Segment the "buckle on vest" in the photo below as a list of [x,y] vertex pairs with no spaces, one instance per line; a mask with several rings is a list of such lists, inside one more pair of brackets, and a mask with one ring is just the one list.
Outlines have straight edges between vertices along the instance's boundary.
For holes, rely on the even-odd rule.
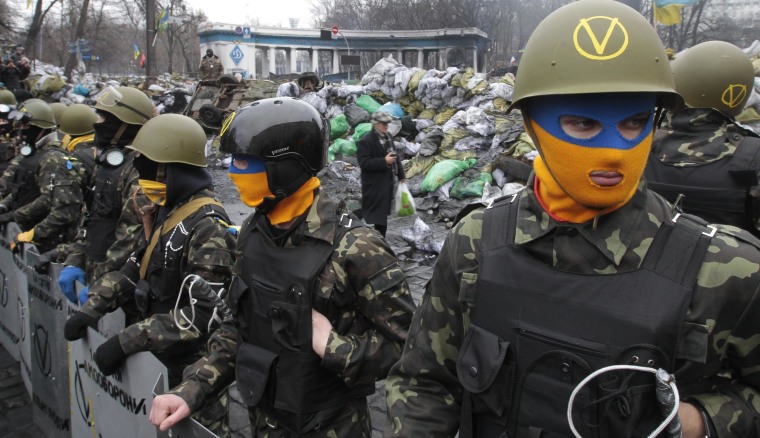
[[[340,218],[339,221],[340,224],[345,227],[350,227],[352,224],[353,219],[349,217],[350,216],[346,213],[343,213]],[[346,225],[344,225],[344,221],[347,216],[348,218],[348,224]]]
[[[710,225],[706,225],[704,226],[710,230],[708,231],[703,231],[702,234],[706,236],[711,238],[715,236],[717,232],[717,227]],[[671,220],[675,224],[679,218],[680,218],[681,214],[679,211]]]

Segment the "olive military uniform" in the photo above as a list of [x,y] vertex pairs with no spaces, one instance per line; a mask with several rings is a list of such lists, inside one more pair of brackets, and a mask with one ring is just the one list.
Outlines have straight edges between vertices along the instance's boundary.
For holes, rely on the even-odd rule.
[[[760,373],[755,365],[760,361],[760,323],[755,316],[760,310],[760,261],[759,242],[745,231],[720,228],[711,239],[696,279],[686,313],[682,321],[674,371],[681,398],[702,406],[719,436],[748,437],[758,435],[758,410],[752,403],[759,395]],[[393,436],[454,436],[458,429],[464,390],[461,382],[464,378],[457,368],[459,354],[470,331],[482,259],[483,209],[471,213],[454,227],[446,241],[411,327],[403,356],[390,372],[387,382],[389,412]],[[638,270],[643,266],[655,233],[674,216],[670,205],[641,183],[632,200],[617,211],[583,224],[558,223],[543,210],[531,185],[514,199],[518,206],[514,230],[514,244],[529,258],[542,265],[545,273],[560,272],[582,275],[591,290],[595,279]],[[495,399],[502,403],[492,408],[502,414],[508,407],[509,396]],[[506,272],[518,272],[526,266],[502,266]],[[500,389],[505,395],[514,390],[514,386],[506,385]],[[610,295],[617,290],[605,290]]]
[[[311,297],[313,308],[324,314],[334,326],[320,367],[339,379],[346,388],[372,388],[375,381],[385,378],[389,368],[399,357],[414,307],[405,278],[392,251],[377,233],[362,226],[341,233],[337,231],[348,216],[346,209],[323,196],[318,195],[298,226],[277,245],[283,248],[295,250],[294,255],[300,259],[308,254],[298,249],[306,242],[320,242],[334,245],[329,259],[319,273],[316,294]],[[253,321],[242,319],[247,288],[232,286],[231,301],[238,318],[236,325],[225,324],[210,338],[207,357],[185,370],[183,384],[169,392],[181,396],[194,411],[205,398],[235,379],[235,362],[241,338],[245,338]],[[371,428],[365,392],[343,402],[338,414],[322,421],[300,436],[319,437],[349,437],[370,436]],[[270,415],[253,406],[250,410],[254,437],[294,437]],[[262,216],[257,224],[248,219],[241,229],[238,249],[243,253],[253,248],[245,248],[246,233],[269,223]],[[236,281],[239,285],[252,267],[244,265],[239,258],[235,269]],[[250,365],[238,358],[238,385],[242,386],[240,366]],[[308,386],[323,383],[306,380],[302,392],[308,392]],[[321,394],[321,403],[330,402],[332,393]],[[241,393],[247,398],[248,392],[241,386]],[[340,242],[334,242],[335,237],[342,235]]]

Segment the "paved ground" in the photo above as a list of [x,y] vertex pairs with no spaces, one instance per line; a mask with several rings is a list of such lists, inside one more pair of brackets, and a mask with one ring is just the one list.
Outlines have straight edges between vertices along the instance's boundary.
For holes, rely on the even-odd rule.
[[45,436],[42,432],[34,423],[32,417],[32,407],[31,400],[23,384],[20,372],[20,365],[5,348],[0,345],[0,435],[5,438],[40,438]]

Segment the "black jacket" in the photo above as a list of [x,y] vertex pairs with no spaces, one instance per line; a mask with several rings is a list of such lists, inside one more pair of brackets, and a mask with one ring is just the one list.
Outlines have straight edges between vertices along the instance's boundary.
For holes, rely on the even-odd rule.
[[357,144],[357,158],[361,171],[362,193],[362,217],[369,224],[387,225],[387,217],[391,211],[394,194],[394,173],[400,181],[405,179],[403,167],[398,159],[392,166],[388,166],[385,160],[389,148],[392,148],[392,140],[389,135],[388,147],[383,147],[380,138],[380,134],[373,128]]

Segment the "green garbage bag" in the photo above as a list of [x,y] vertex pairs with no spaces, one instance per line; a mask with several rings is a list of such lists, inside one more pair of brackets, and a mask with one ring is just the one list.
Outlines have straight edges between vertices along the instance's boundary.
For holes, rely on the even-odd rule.
[[477,160],[474,157],[466,160],[445,160],[435,164],[428,172],[422,182],[420,188],[421,192],[433,192],[449,181],[453,179],[466,170],[474,166]]
[[347,156],[356,156],[356,145],[353,138],[344,139],[338,138],[332,143],[328,149],[328,161],[331,162],[337,158],[341,158]]
[[473,177],[466,175],[461,175],[457,177],[449,193],[451,197],[460,199],[470,197],[482,197],[484,186],[487,181],[490,185],[494,182],[491,173],[481,172]]
[[331,141],[341,137],[347,133],[349,129],[349,125],[347,120],[345,114],[340,114],[333,117],[330,121],[330,135]]
[[362,95],[356,99],[355,104],[367,111],[371,114],[378,110],[381,106],[381,104],[371,96],[367,95]]
[[361,123],[354,128],[354,132],[352,136],[354,141],[357,142],[365,135],[371,131],[372,127],[372,123]]

